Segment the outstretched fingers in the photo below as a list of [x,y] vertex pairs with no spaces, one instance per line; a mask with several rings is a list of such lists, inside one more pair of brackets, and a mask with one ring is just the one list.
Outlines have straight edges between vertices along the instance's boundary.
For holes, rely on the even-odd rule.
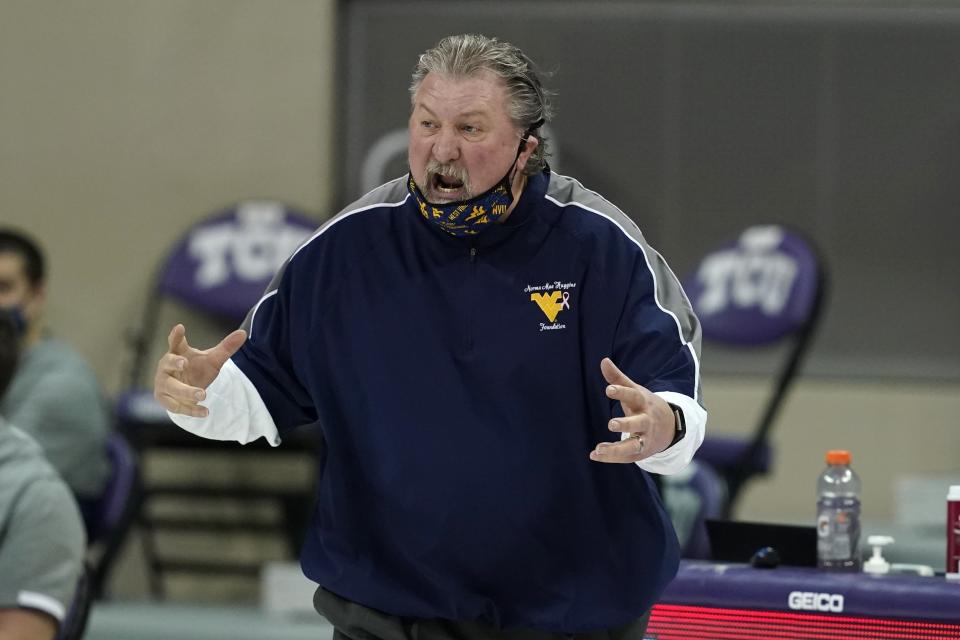
[[154,389],[154,396],[163,407],[173,412],[204,418],[207,414],[207,409],[197,404],[206,398],[205,390],[190,385],[169,374],[164,371],[160,371]]
[[607,397],[620,403],[624,416],[612,418],[608,424],[609,431],[630,434],[630,436],[618,442],[600,442],[590,454],[590,459],[598,462],[615,463],[634,463],[650,455],[649,436],[651,428],[651,418],[647,412],[649,404],[649,392],[622,372],[610,358],[604,358],[601,362],[601,371],[608,385],[605,390]]
[[645,438],[630,437],[618,442],[600,442],[594,450],[590,452],[590,459],[597,462],[614,463],[633,463],[641,460],[647,456],[647,446]]
[[207,408],[195,403],[178,401],[171,397],[168,396],[164,397],[158,397],[158,401],[167,409],[173,413],[199,418],[207,417],[209,412]]
[[186,331],[184,325],[179,323],[173,327],[168,337],[168,348],[170,352],[181,354],[185,353],[190,347],[185,336]]
[[644,412],[647,408],[648,400],[646,390],[623,373],[613,362],[610,358],[604,358],[601,362],[601,371],[608,384],[606,391],[607,397],[619,401],[626,415],[633,415]]
[[606,357],[601,360],[601,371],[608,384],[623,386],[632,386],[636,384],[618,368],[611,358]]
[[210,352],[216,362],[218,368],[223,366],[222,365],[239,350],[246,340],[247,336],[246,332],[242,329],[237,329],[231,333],[218,343]]
[[609,385],[606,389],[606,394],[609,398],[620,402],[625,415],[629,416],[642,413],[647,409],[648,403],[647,393],[642,388],[636,387],[627,387],[615,385]]
[[185,367],[187,362],[186,358],[175,353],[169,352],[162,356],[158,364],[158,374],[164,374],[170,376],[180,376]]

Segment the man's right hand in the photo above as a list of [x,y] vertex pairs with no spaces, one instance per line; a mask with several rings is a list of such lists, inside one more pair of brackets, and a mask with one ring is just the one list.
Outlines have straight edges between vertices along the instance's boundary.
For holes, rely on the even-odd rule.
[[197,417],[207,417],[208,409],[197,404],[206,397],[206,389],[219,373],[223,365],[242,345],[246,339],[246,332],[242,330],[235,330],[214,347],[206,350],[198,350],[189,345],[185,336],[185,327],[181,324],[177,324],[168,336],[168,351],[159,361],[155,377],[154,396],[165,408],[174,413]]

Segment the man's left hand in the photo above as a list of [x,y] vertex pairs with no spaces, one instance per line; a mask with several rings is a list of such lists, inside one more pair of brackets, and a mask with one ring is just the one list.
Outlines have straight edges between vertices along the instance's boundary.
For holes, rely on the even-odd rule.
[[634,382],[619,369],[610,358],[604,358],[601,363],[601,371],[608,384],[606,394],[609,398],[619,401],[623,410],[624,417],[617,417],[610,420],[607,427],[613,432],[630,434],[631,436],[618,442],[601,442],[590,454],[590,460],[609,463],[631,463],[639,461],[666,449],[673,439],[675,430],[675,417],[667,402],[644,387]]

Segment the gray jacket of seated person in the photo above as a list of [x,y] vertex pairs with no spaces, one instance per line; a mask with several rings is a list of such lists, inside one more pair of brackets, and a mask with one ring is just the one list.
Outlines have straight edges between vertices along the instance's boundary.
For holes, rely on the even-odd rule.
[[48,459],[62,478],[79,498],[96,498],[101,494],[109,473],[109,464],[106,451],[106,441],[109,430],[109,415],[100,386],[93,372],[79,354],[65,342],[46,336],[41,341],[23,353],[13,379],[0,404],[0,412],[9,422],[30,435],[39,443]]
[[0,418],[0,608],[25,608],[39,611],[49,615],[61,623],[69,610],[81,569],[86,541],[82,521],[75,501],[70,491],[46,459],[39,445],[26,434]]

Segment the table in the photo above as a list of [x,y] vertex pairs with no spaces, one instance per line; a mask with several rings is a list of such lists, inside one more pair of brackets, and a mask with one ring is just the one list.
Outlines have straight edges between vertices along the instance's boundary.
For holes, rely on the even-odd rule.
[[790,638],[842,639],[863,638],[907,638],[925,639],[960,638],[960,582],[951,582],[939,577],[828,572],[810,568],[786,567],[762,569],[743,564],[728,564],[699,561],[683,561],[677,576],[666,590],[651,617],[648,636],[660,640],[699,638],[728,639],[749,637],[769,639]]

